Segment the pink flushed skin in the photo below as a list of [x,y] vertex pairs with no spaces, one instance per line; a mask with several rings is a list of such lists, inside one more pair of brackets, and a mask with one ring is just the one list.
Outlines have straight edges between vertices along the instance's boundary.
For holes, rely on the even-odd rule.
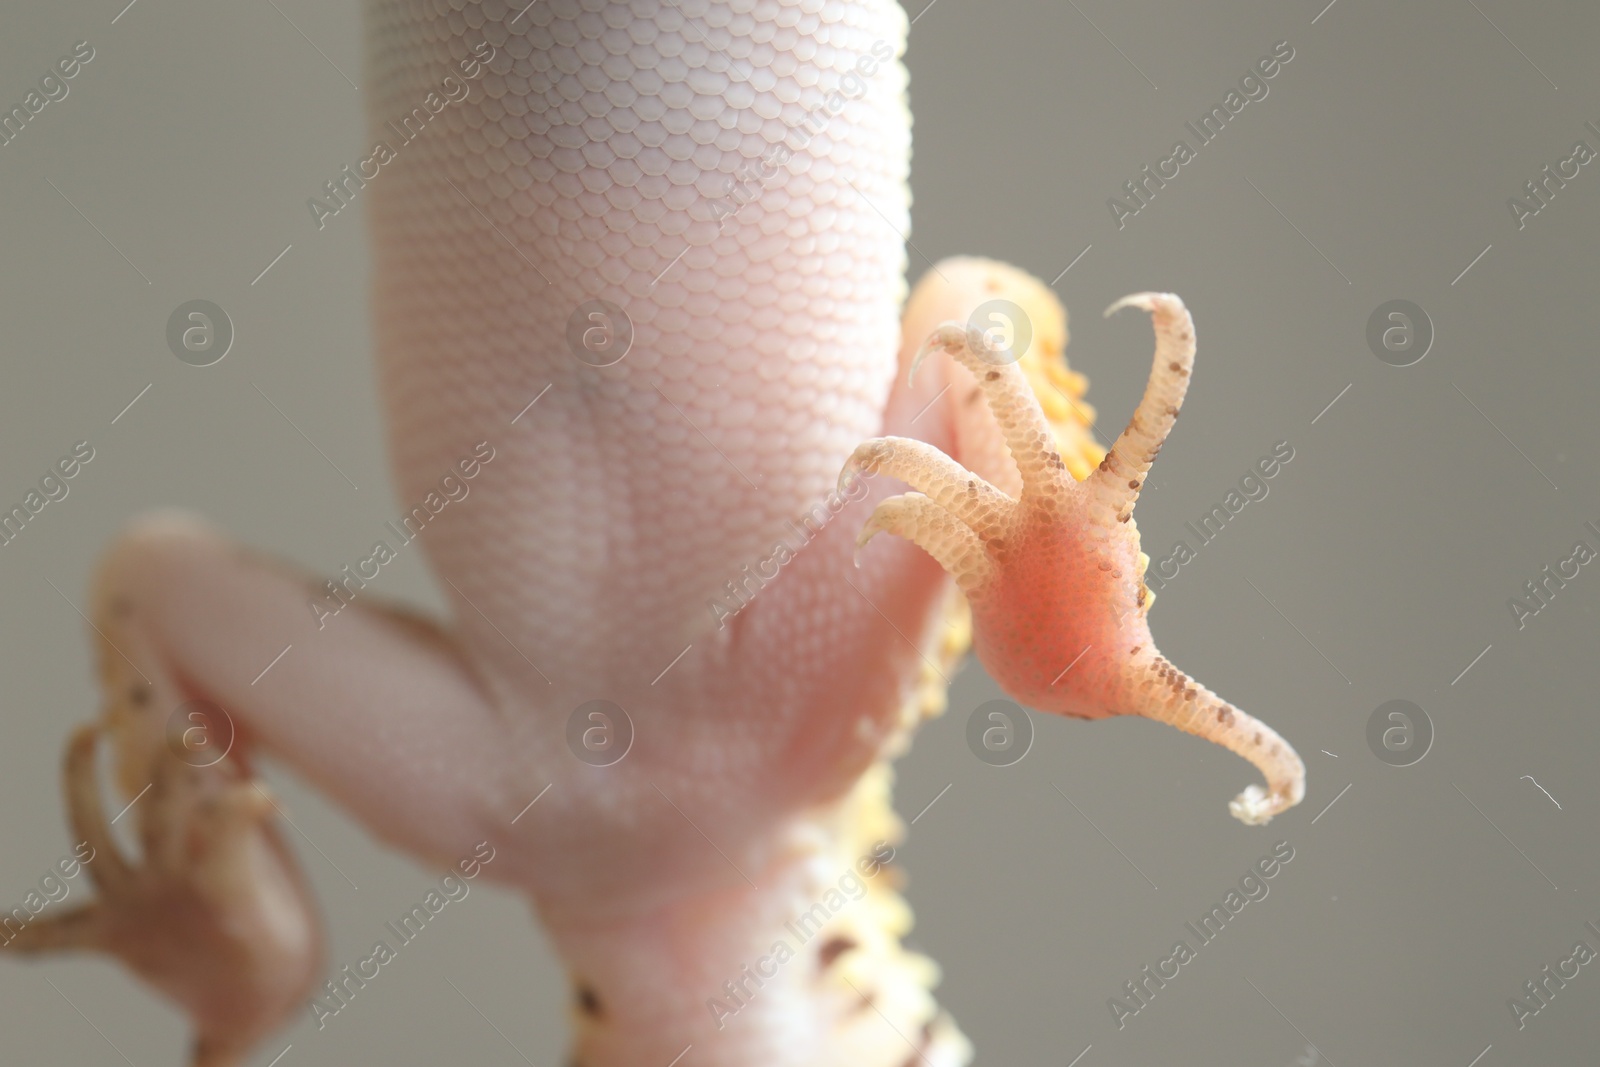
[[1140,714],[1225,746],[1260,768],[1267,785],[1251,785],[1231,802],[1229,811],[1246,824],[1261,825],[1304,798],[1304,765],[1279,734],[1184,674],[1157,652],[1146,620],[1150,602],[1133,510],[1152,465],[1179,416],[1197,351],[1194,324],[1182,301],[1173,294],[1143,293],[1123,298],[1107,312],[1135,306],[1151,313],[1157,342],[1148,386],[1128,426],[1081,483],[1068,468],[1060,445],[1024,369],[994,353],[977,329],[956,321],[935,330],[927,348],[944,350],[971,373],[1003,436],[1013,467],[1006,491],[924,444],[886,438],[859,445],[846,469],[888,473],[903,479],[917,491],[881,502],[860,535],[863,542],[884,531],[901,535],[929,551],[955,578],[971,605],[975,649],[988,671],[1009,694],[1041,710],[1085,718]]

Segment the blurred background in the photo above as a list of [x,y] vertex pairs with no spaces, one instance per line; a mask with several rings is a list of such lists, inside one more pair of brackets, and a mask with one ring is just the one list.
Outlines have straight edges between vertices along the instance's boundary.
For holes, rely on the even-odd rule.
[[[968,718],[999,691],[971,666],[897,771],[916,943],[944,966],[940,995],[988,1064],[1456,1067],[1593,1062],[1600,1039],[1600,975],[1588,966],[1520,1029],[1507,1002],[1600,924],[1597,567],[1557,584],[1544,579],[1600,528],[1595,320],[1600,171],[1574,144],[1600,151],[1600,7],[1502,0],[1161,2],[912,0],[913,278],[952,253],[993,255],[1050,280],[1072,313],[1069,354],[1112,438],[1138,399],[1149,364],[1148,320],[1098,312],[1127,291],[1180,292],[1196,318],[1201,350],[1189,402],[1138,509],[1146,551],[1161,560],[1183,539],[1195,554],[1160,591],[1151,626],[1172,661],[1291,738],[1309,766],[1306,802],[1264,830],[1239,826],[1224,805],[1254,774],[1227,752],[1144,721],[1089,724],[1035,716],[1033,747],[1013,766],[989,766],[967,748]],[[0,743],[0,901],[17,904],[68,851],[57,760],[67,732],[98,707],[81,607],[96,554],[133,514],[159,504],[197,508],[244,541],[332,573],[396,510],[380,445],[366,302],[369,263],[362,204],[312,231],[303,204],[364,142],[359,8],[352,1],[72,0],[0,11],[0,102],[15,104],[81,40],[94,57],[0,154],[0,502],[9,508],[83,439],[95,457],[0,555],[5,732]],[[565,978],[519,899],[482,883],[320,1034],[308,1015],[257,1056],[284,1064],[563,1062]],[[185,1023],[112,963],[83,960],[0,964],[0,1041],[6,1063],[177,1065],[185,1056]],[[292,778],[270,767],[332,932],[331,961],[355,960],[439,875],[385,849]],[[1120,1026],[1107,1001],[1158,961],[1280,841],[1294,858],[1150,1003]],[[169,314],[194,298],[224,307],[237,331],[229,357],[201,371],[174,358],[165,338]],[[1188,531],[1283,441],[1294,458],[1207,544]],[[1290,57],[1207,145],[1188,131],[1276,49]],[[441,601],[418,555],[401,555],[385,589],[434,609]],[[1124,189],[1183,139],[1196,155],[1141,204]]]

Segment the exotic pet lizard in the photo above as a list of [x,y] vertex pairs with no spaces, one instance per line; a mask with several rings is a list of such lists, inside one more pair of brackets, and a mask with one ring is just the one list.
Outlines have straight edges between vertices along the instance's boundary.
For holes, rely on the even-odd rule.
[[[1196,348],[1191,318],[1177,296],[1145,292],[1118,302],[1153,315],[1156,357],[1144,399],[1109,452],[1093,443],[1082,378],[1065,365],[1066,315],[1045,285],[994,261],[948,260],[926,274],[901,311],[908,209],[907,17],[893,0],[535,0],[367,0],[369,130],[381,142],[442,84],[454,101],[361,187],[372,229],[378,375],[399,497],[436,513],[419,538],[453,610],[447,626],[382,603],[351,572],[331,583],[245,551],[197,519],[167,512],[135,523],[104,557],[92,596],[106,706],[67,748],[67,795],[74,829],[94,850],[95,902],[30,924],[10,949],[94,948],[115,954],[193,1018],[196,1065],[231,1065],[320,991],[324,945],[314,905],[246,756],[279,759],[396,848],[447,865],[490,842],[487,876],[529,896],[573,978],[576,1065],[735,1066],[956,1067],[970,1046],[930,996],[937,968],[899,945],[911,922],[890,859],[905,829],[889,805],[890,762],[944,702],[944,675],[970,645],[1004,691],[1033,708],[1073,716],[1145,715],[1229,747],[1266,775],[1231,804],[1238,819],[1259,824],[1302,799],[1303,764],[1278,734],[1186,677],[1155,650],[1133,506],[1184,397]],[[135,810],[142,858],[128,861],[112,839],[92,769],[99,739],[113,743],[122,792],[152,791]],[[228,758],[200,767],[167,737],[174,708],[220,707],[239,734]],[[1032,342],[1017,354],[968,319],[996,299],[1030,323]],[[601,767],[568,744],[595,725],[628,733],[624,757]],[[851,907],[815,909],[842,885],[866,889]],[[264,655],[290,642],[295,651],[252,685]],[[468,477],[471,499],[431,506]]]

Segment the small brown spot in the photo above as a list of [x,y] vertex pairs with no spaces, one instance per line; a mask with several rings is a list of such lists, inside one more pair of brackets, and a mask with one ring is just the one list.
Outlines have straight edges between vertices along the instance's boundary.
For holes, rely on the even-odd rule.
[[990,381],[994,381],[1000,379],[1000,372],[996,371],[988,371],[985,376],[985,380]]
[[1226,706],[1219,706],[1217,713],[1218,722],[1224,725],[1228,725],[1231,721],[1232,717],[1232,711]]
[[588,984],[580,984],[576,990],[577,1003],[583,1015],[591,1019],[599,1019],[603,1017],[604,1013],[599,997]]
[[1259,746],[1262,741],[1262,737],[1260,733],[1253,734],[1253,746]]
[[1131,489],[1138,489],[1140,485],[1139,481],[1135,480],[1130,480],[1127,486]]
[[824,943],[819,950],[819,962],[820,968],[825,970],[833,964],[841,955],[858,947],[857,942],[850,938],[842,936],[836,936]]
[[137,684],[130,687],[127,698],[137,707],[147,706],[150,700],[149,685]]
[[1170,417],[1177,418],[1180,412],[1176,406],[1169,406],[1166,413]]
[[1196,690],[1192,689],[1188,689],[1185,693],[1185,699],[1191,701],[1196,698]]
[[[1134,646],[1130,651],[1130,656],[1138,653],[1143,646]],[[1140,595],[1142,600],[1143,592],[1142,588]]]

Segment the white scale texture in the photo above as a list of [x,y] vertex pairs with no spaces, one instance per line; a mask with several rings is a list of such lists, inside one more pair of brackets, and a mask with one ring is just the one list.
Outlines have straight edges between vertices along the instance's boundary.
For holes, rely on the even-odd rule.
[[[896,3],[798,0],[481,3],[458,0],[368,0],[370,132],[398,153],[364,189],[375,239],[375,322],[391,444],[404,506],[420,501],[475,443],[487,439],[498,452],[463,504],[424,541],[438,569],[472,603],[459,614],[470,645],[511,690],[535,681],[528,659],[561,687],[607,673],[652,676],[712,621],[707,602],[745,564],[766,555],[784,523],[825,497],[853,446],[878,432],[894,372],[908,215],[909,121],[902,64],[882,61],[835,115],[826,102],[863,57],[902,51],[906,19]],[[581,364],[567,345],[567,321],[579,304],[598,298],[625,308],[636,335],[626,359],[603,370]],[[400,146],[391,130],[486,40],[496,51],[464,102],[446,107],[415,140]],[[747,203],[720,226],[714,203],[730,207],[729,179],[754,173],[780,144],[794,154],[774,175],[743,187]],[[551,390],[513,426],[510,420],[548,385]]]

